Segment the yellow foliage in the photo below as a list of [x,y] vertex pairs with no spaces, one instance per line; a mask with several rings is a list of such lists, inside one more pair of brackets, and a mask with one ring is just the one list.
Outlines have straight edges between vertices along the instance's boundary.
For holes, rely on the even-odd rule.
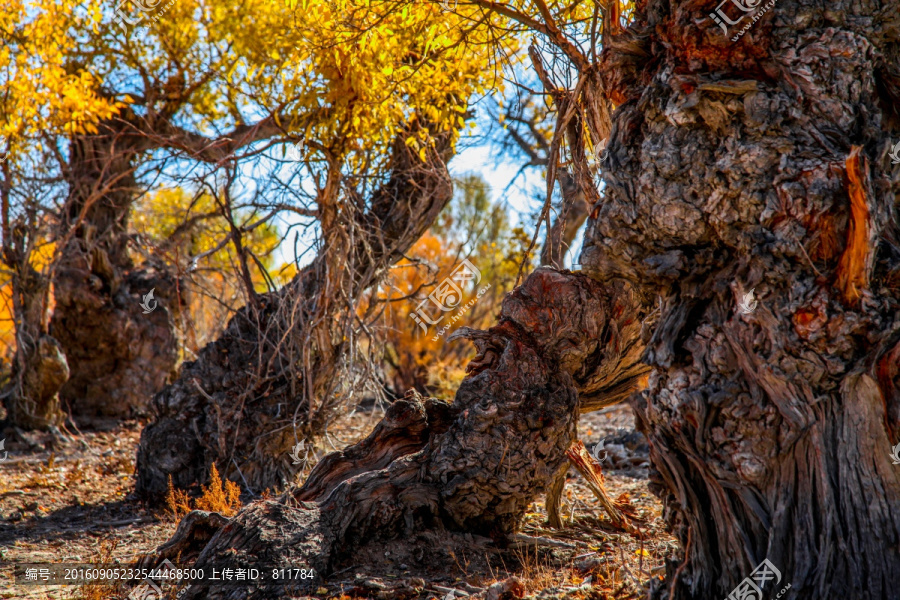
[[[388,148],[413,111],[427,118],[435,130],[456,130],[458,110],[489,79],[496,85],[490,63],[493,58],[487,29],[465,27],[469,16],[445,12],[437,2],[372,2],[367,0],[289,1],[290,28],[284,28],[284,15],[266,0],[257,0],[242,8],[258,16],[235,41],[235,52],[250,64],[266,65],[253,73],[251,85],[273,95],[291,98],[297,115],[315,111],[317,117],[303,128],[306,137],[326,147],[336,158],[346,160],[350,168],[371,162],[373,150],[386,157]],[[271,58],[272,40],[277,40],[278,59]],[[427,133],[423,132],[422,144],[430,144]]]
[[[10,0],[0,4],[0,27],[5,43],[0,46],[0,153],[9,150],[13,167],[30,157],[65,156],[66,141],[74,134],[97,132],[97,125],[131,104],[136,114],[152,113],[207,137],[273,113],[286,133],[306,138],[307,159],[317,167],[337,165],[344,174],[379,173],[389,160],[391,143],[414,115],[429,120],[414,143],[417,155],[427,160],[432,134],[447,130],[458,136],[471,97],[501,85],[497,64],[514,56],[518,43],[513,36],[496,36],[493,28],[507,21],[496,15],[485,17],[477,6],[460,5],[455,11],[443,11],[440,2],[360,0],[252,0],[213,2],[182,0],[159,2],[144,11],[135,3],[100,0]],[[174,190],[151,193],[144,204],[160,202],[151,210],[138,210],[132,222],[139,233],[151,232],[159,240],[172,230],[176,212],[168,209],[185,206],[183,192]],[[191,248],[201,252],[221,238],[221,221]],[[231,267],[227,249],[210,258],[209,265]],[[123,29],[116,21],[116,9],[140,21]],[[0,339],[11,344],[11,320],[0,321]],[[292,266],[275,279],[281,284],[290,278]],[[223,320],[214,314],[210,326]]]
[[82,42],[76,39],[78,29],[89,30],[93,28],[101,4],[99,0],[42,0],[36,3],[19,0],[9,0],[0,7],[0,28],[6,39],[16,41],[0,46],[0,141],[8,143],[13,157],[27,150],[23,140],[47,135],[62,135],[96,131],[95,123],[116,113],[124,103],[101,97],[97,90],[100,82],[93,72],[71,60]]
[[12,362],[15,349],[15,328],[13,311],[12,290],[11,284],[7,278],[0,278],[0,362],[5,370],[7,364]]
[[[213,2],[175,0],[148,7],[105,0],[9,0],[0,6],[0,31],[13,42],[0,47],[0,142],[10,141],[14,156],[41,146],[43,137],[97,132],[97,122],[113,116],[126,105],[137,103],[136,111],[169,112],[190,122],[192,130],[205,135],[275,112],[286,120],[278,123],[287,132],[303,135],[320,160],[328,158],[353,172],[387,160],[391,143],[413,114],[427,119],[432,131],[458,131],[461,115],[472,96],[502,85],[498,64],[512,60],[519,43],[515,37],[496,34],[507,19],[471,4],[446,12],[439,2],[359,0],[252,0]],[[123,26],[117,19],[117,9],[136,24]],[[429,132],[423,131],[422,145],[430,145]]]
[[[9,272],[4,268],[0,275],[0,384],[2,384],[2,379],[12,362],[16,346],[15,327],[12,292],[12,284]],[[29,256],[31,267],[39,273],[48,273],[54,257],[55,245],[51,242],[42,242],[37,244],[34,250]],[[0,256],[0,264],[7,266]]]

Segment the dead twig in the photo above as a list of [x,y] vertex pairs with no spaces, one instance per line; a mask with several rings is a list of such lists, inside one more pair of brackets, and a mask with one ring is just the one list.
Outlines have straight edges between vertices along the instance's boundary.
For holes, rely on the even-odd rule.
[[602,506],[616,527],[629,531],[633,530],[626,517],[615,505],[605,492],[600,465],[596,463],[588,453],[583,443],[579,440],[566,452],[572,464],[584,478],[587,485],[599,500]]

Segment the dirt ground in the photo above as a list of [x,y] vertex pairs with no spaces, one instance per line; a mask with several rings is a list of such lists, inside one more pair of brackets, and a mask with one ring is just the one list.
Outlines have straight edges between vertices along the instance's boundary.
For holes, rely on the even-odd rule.
[[[606,439],[604,450],[596,452],[604,469],[607,490],[614,499],[626,493],[640,533],[628,533],[614,529],[575,469],[570,469],[562,510],[567,522],[561,531],[548,528],[542,499],[535,503],[522,528],[523,537],[516,546],[499,550],[469,535],[465,547],[450,545],[428,561],[446,568],[422,568],[401,542],[360,549],[355,564],[345,565],[322,584],[312,597],[325,600],[349,598],[407,598],[446,600],[463,597],[507,597],[511,598],[634,599],[644,597],[650,580],[662,576],[665,559],[676,555],[678,544],[664,529],[659,500],[647,490],[647,446],[634,427],[630,407],[619,406],[581,417],[578,436],[591,449],[596,442]],[[0,451],[0,598],[97,600],[127,598],[128,587],[25,585],[14,581],[13,566],[25,563],[115,563],[124,567],[168,540],[178,523],[164,512],[150,510],[132,497],[135,452],[142,425],[136,421],[84,431],[61,443],[46,435],[6,431],[5,449]],[[366,436],[382,414],[378,409],[353,413],[334,426],[323,448],[317,448],[318,457]]]

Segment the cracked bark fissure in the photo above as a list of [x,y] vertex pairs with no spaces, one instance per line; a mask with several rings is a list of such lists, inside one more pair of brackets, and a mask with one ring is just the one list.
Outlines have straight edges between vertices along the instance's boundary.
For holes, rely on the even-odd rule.
[[[896,200],[900,171],[886,155],[898,134],[898,4],[839,1],[821,5],[782,0],[735,43],[708,16],[717,2],[639,2],[633,25],[612,41],[602,57],[601,75],[619,107],[613,116],[604,196],[592,210],[581,259],[582,267],[596,278],[624,277],[642,298],[658,296],[661,312],[644,358],[653,369],[647,389],[632,400],[638,423],[650,441],[654,486],[665,502],[665,516],[686,548],[653,595],[669,599],[726,597],[765,557],[783,574],[779,588],[790,582],[792,598],[896,599],[900,571],[900,469],[890,464],[890,449],[900,433],[897,359],[900,355],[900,258]],[[735,305],[752,288],[760,302],[754,313],[742,316]]]

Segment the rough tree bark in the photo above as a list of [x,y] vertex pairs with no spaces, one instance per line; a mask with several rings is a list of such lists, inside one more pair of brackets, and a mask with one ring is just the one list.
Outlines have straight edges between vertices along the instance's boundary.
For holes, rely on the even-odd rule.
[[179,379],[154,397],[155,420],[143,430],[137,458],[137,492],[152,500],[162,499],[170,475],[176,487],[183,488],[206,481],[213,462],[222,473],[255,491],[280,488],[291,482],[298,468],[288,455],[298,440],[318,436],[337,410],[342,376],[348,376],[341,364],[355,337],[355,305],[362,292],[376,284],[428,228],[452,196],[452,186],[445,165],[451,151],[450,133],[440,134],[425,163],[404,143],[423,123],[414,123],[394,144],[390,178],[365,202],[358,198],[340,203],[340,166],[333,164],[317,201],[323,241],[319,255],[280,291],[264,295],[238,312],[220,338],[203,349],[197,361],[185,365]]
[[[55,304],[49,329],[63,349],[71,374],[61,391],[62,398],[76,415],[130,416],[144,412],[154,391],[159,390],[172,375],[180,357],[180,341],[175,322],[186,299],[174,278],[162,269],[136,269],[129,254],[127,225],[131,206],[140,191],[134,177],[135,140],[123,134],[131,128],[125,120],[111,119],[99,124],[97,133],[73,136],[70,141],[70,156],[65,172],[69,187],[69,194],[62,212],[58,236],[61,249],[53,283]],[[158,304],[153,312],[145,315],[141,308],[142,297],[152,289]]]
[[[656,488],[664,499],[667,517],[684,546],[684,558],[672,564],[657,598],[724,598],[766,557],[780,571],[794,598],[896,599],[900,574],[900,469],[890,463],[891,445],[898,443],[900,400],[900,259],[896,196],[900,173],[887,154],[900,129],[896,107],[900,93],[899,33],[896,3],[835,1],[824,5],[781,0],[754,24],[750,14],[725,34],[707,15],[717,2],[639,1],[633,25],[604,49],[600,72],[618,108],[614,115],[604,198],[594,207],[581,260],[584,269],[599,279],[626,277],[644,299],[658,296],[661,312],[645,358],[653,368],[648,389],[632,401],[640,426],[650,441]],[[752,289],[760,304],[745,315],[736,305]],[[732,43],[730,38],[752,22],[749,32]],[[742,14],[728,4],[729,18]]]
[[[280,123],[291,123],[290,116],[269,117],[252,124],[241,124],[226,134],[213,139],[180,129],[169,120],[186,100],[180,90],[185,81],[176,75],[166,89],[172,90],[167,99],[140,116],[129,107],[121,109],[119,116],[99,122],[96,133],[74,135],[70,140],[69,162],[62,169],[69,189],[57,233],[60,256],[53,280],[55,304],[49,330],[63,348],[71,374],[60,394],[75,414],[123,417],[145,412],[153,395],[172,379],[182,354],[178,317],[187,302],[187,289],[161,264],[135,267],[128,251],[128,220],[131,208],[141,191],[134,174],[138,153],[158,148],[184,152],[192,159],[219,165],[232,157],[235,151],[255,141],[284,134]],[[157,307],[146,315],[141,308],[142,298],[153,289]]]
[[[320,461],[302,487],[291,489],[278,501],[259,501],[245,508],[226,525],[195,512],[153,559],[197,556],[196,568],[307,565],[323,575],[362,544],[429,530],[449,530],[481,534],[503,544],[515,532],[526,510],[567,461],[566,452],[574,440],[579,409],[578,383],[586,372],[626,373],[630,359],[616,349],[619,339],[626,345],[635,313],[623,310],[629,298],[618,285],[602,285],[582,275],[540,268],[503,301],[499,325],[482,332],[463,327],[450,337],[472,339],[478,350],[452,404],[413,395],[394,403],[368,439]],[[276,598],[291,592],[291,585],[254,583],[241,587],[207,587],[188,590],[185,598],[231,599]],[[589,388],[618,387],[621,383],[611,376],[602,383],[592,378]],[[211,529],[220,528],[207,544]]]
[[43,274],[35,270],[32,264],[38,228],[33,217],[24,217],[21,221],[10,223],[8,190],[2,189],[2,207],[3,261],[11,271],[10,281],[15,327],[16,350],[13,359],[10,381],[3,391],[7,412],[6,421],[9,425],[25,429],[55,429],[64,422],[65,416],[60,406],[59,391],[69,375],[66,359],[58,343],[48,332],[50,296],[49,281]]

